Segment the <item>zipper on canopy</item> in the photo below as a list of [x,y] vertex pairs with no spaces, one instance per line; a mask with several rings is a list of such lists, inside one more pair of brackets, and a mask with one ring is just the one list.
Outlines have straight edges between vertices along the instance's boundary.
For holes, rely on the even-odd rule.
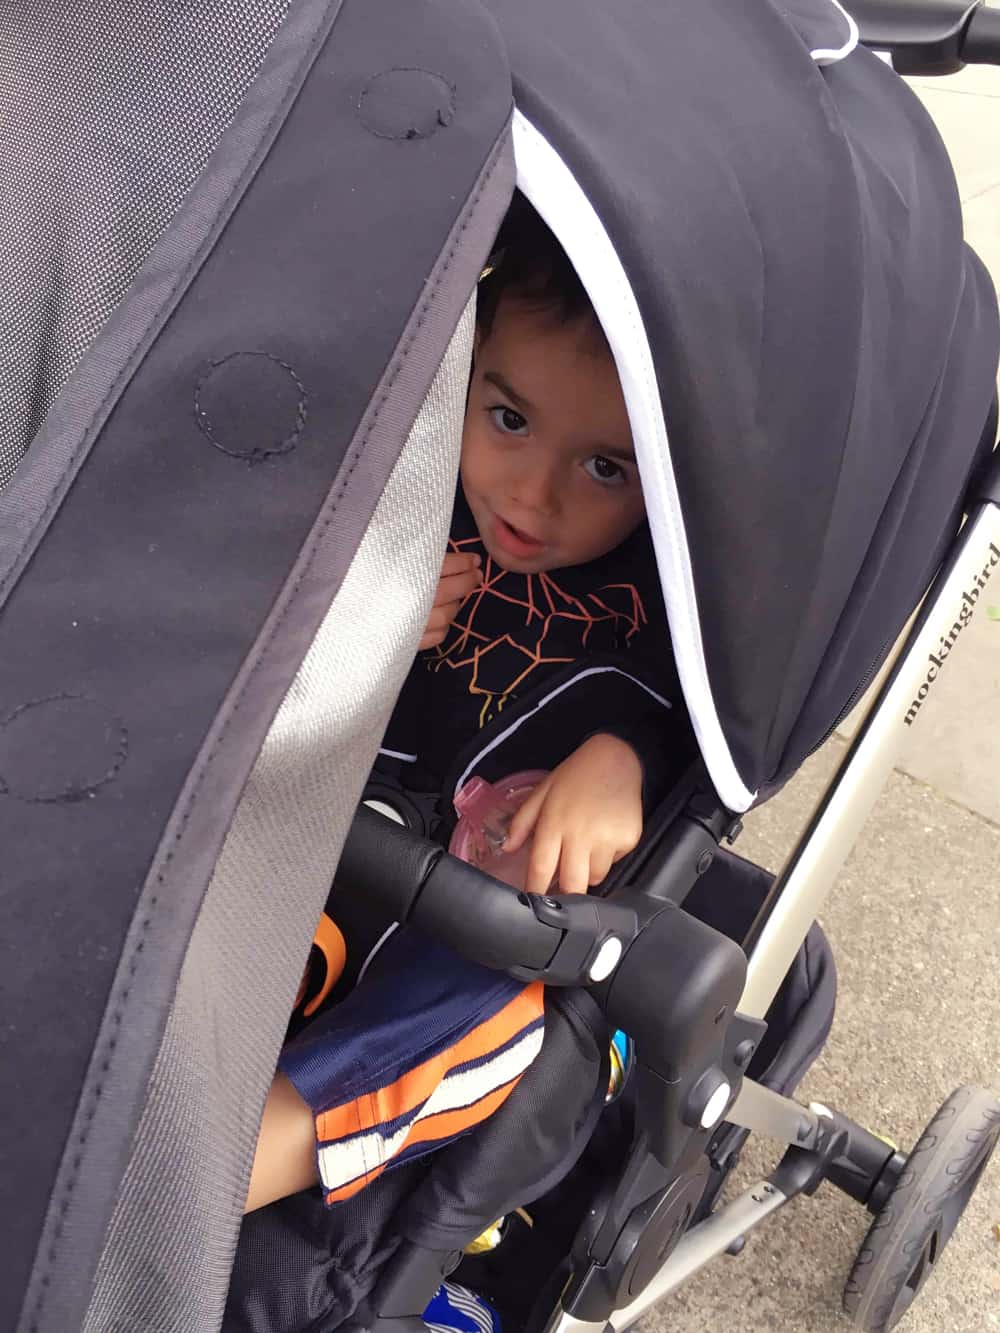
[[828,740],[856,706],[872,684],[885,662],[889,652],[896,639],[897,635],[892,635],[884,642],[875,658],[852,693],[835,720],[827,731],[805,756],[806,760],[817,752]]

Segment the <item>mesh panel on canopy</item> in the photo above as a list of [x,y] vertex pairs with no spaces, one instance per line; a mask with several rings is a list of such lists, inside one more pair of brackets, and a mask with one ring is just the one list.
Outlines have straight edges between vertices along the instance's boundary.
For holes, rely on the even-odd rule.
[[0,124],[0,289],[4,296],[0,321],[0,489],[7,483],[76,362],[118,302],[199,173],[252,81],[288,6],[288,0],[218,0],[210,6],[191,2],[110,8],[100,0],[75,0],[69,5],[33,0],[0,11],[0,81],[5,112]]

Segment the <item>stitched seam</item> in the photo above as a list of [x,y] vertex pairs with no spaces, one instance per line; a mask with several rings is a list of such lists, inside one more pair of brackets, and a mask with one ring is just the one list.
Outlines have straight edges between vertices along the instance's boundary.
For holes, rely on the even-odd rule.
[[[78,1149],[62,1193],[52,1240],[44,1266],[39,1276],[40,1292],[30,1316],[29,1333],[37,1333],[50,1280],[50,1273],[58,1253],[63,1221],[76,1183],[88,1135],[103,1089],[103,1083],[99,1082],[94,1089],[89,1108],[84,1116],[84,1128],[78,1139]],[[131,984],[138,966],[138,960],[158,897],[152,894],[146,918],[141,925],[141,934],[129,962],[127,984],[117,1001],[119,1008],[112,1013],[113,1034],[109,1037],[104,1062],[99,1066],[102,1076],[109,1069]],[[267,141],[276,122],[285,116],[288,108],[298,95],[302,84],[297,82],[287,90],[258,139],[258,148],[219,208],[220,215],[231,201],[241,193],[245,184],[258,169],[263,159],[258,157],[260,145]],[[139,340],[140,345],[157,317],[168,304],[183,280],[198,270],[227,223],[213,229],[198,248],[196,255],[177,278],[164,302],[145,325]],[[89,425],[81,441],[60,477],[40,519],[32,528],[32,533],[45,521],[57,501],[59,490],[66,476],[83,449],[90,429]],[[91,418],[92,424],[136,361],[138,346]],[[315,51],[325,42],[329,29],[324,23],[310,42],[302,65],[311,70]],[[13,570],[0,585],[1,601],[13,575]],[[162,873],[157,876],[157,882],[163,884]],[[183,825],[187,822],[189,811],[184,816]]]
[[[381,1127],[383,1118],[380,1111],[377,1091],[373,1091],[368,1095],[369,1111],[369,1121],[374,1130],[374,1137],[372,1143],[375,1150],[374,1168],[385,1166],[386,1159],[386,1142],[382,1136]],[[372,1169],[365,1160],[366,1175],[368,1170]],[[362,1145],[362,1152],[364,1156],[364,1142],[363,1137],[360,1141]]]
[[[188,798],[182,819],[156,878],[157,885],[164,886],[170,863],[184,834],[198,793],[213,764],[233,720],[239,711],[247,690],[277,633],[282,627],[304,579],[311,569],[322,543],[392,388],[421,329],[440,285],[450,268],[461,241],[483,193],[493,177],[505,139],[503,135],[494,150],[492,160],[466,210],[465,214],[432,287],[426,296],[410,335],[398,355],[396,364],[375,407],[368,427],[355,449],[350,465],[340,484],[329,511],[313,541],[313,548],[293,585],[281,614],[266,635],[256,659],[239,692]],[[63,1219],[77,1178],[86,1140],[104,1085],[98,1083],[85,1118],[85,1129],[79,1140],[79,1151],[74,1160],[59,1206],[59,1217],[40,1283],[42,1291],[32,1315],[29,1333],[36,1333],[52,1265],[57,1254]],[[118,1002],[119,1008],[112,1016],[115,1033],[109,1040],[101,1074],[109,1068],[129,990],[125,989]],[[135,973],[143,943],[140,938],[129,964],[129,986]],[[141,931],[146,932],[158,897],[153,896]],[[310,47],[310,53],[319,40],[317,36]]]
[[[18,792],[16,781],[13,786],[0,775],[0,795],[9,795],[13,798],[31,804],[54,804],[77,800],[95,794],[98,789],[114,779],[128,755],[128,732],[121,720],[112,714],[116,725],[117,741],[112,763],[102,774],[78,787],[67,786],[63,791],[43,794]],[[99,700],[93,699],[89,696],[62,693],[27,701],[0,720],[0,733],[20,715],[37,706],[48,703],[66,701],[79,701],[101,705]]]
[[[363,128],[376,137],[384,140],[409,142],[418,139],[426,139],[432,136],[438,128],[448,128],[454,119],[456,104],[456,87],[437,72],[418,66],[395,66],[381,72],[367,82],[357,101],[356,113]],[[425,133],[412,129],[399,133],[393,133],[377,129],[365,120],[365,101],[377,79],[389,73],[418,73],[431,75],[449,90],[449,103],[444,112],[439,108],[436,117],[437,123],[431,131]]]
[[101,1078],[97,1085],[76,1141],[76,1152],[70,1168],[70,1177],[60,1202],[51,1244],[47,1257],[45,1270],[40,1277],[41,1291],[31,1318],[30,1333],[37,1333],[38,1323],[50,1283],[50,1270],[58,1252],[66,1213],[70,1204],[73,1188],[84,1154],[89,1133],[103,1090],[103,1079],[108,1074],[116,1047],[126,1004],[139,964],[139,958],[145,943],[145,934],[150,924],[158,899],[154,895],[150,900],[146,916],[142,923],[140,936],[129,962],[126,983],[119,996],[119,1008],[112,1016],[113,1031],[109,1037],[98,1070]]
[[[219,359],[210,361],[208,367],[196,384],[194,395],[194,417],[196,426],[216,448],[227,455],[252,463],[262,462],[269,457],[291,452],[301,437],[308,418],[307,402],[308,396],[304,384],[291,365],[272,353],[265,351],[233,352]],[[223,443],[213,432],[211,417],[202,404],[202,393],[213,372],[236,357],[264,357],[288,373],[296,387],[298,398],[294,429],[275,443],[240,450]]]

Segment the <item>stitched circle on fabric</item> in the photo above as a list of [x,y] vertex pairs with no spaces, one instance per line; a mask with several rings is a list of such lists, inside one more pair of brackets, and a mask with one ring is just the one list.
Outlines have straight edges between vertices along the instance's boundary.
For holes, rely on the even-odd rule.
[[0,719],[0,794],[33,803],[75,802],[93,797],[99,789],[114,779],[127,757],[128,739],[124,725],[105,704],[86,697],[66,694],[28,701]]
[[426,69],[400,67],[386,70],[372,77],[363,89],[358,105],[359,118],[365,129],[380,138],[409,141],[428,138],[451,124],[455,113],[455,88],[440,75]]
[[307,418],[307,395],[301,379],[286,362],[268,352],[235,352],[211,364],[196,385],[194,402],[195,418],[199,428],[215,447],[230,456],[253,462],[290,452],[299,443]]

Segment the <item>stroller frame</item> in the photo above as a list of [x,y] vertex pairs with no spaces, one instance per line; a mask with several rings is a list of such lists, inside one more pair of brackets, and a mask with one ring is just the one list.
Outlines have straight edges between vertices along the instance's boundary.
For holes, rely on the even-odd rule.
[[[1000,453],[993,452],[967,492],[967,520],[948,553],[865,720],[741,946],[672,908],[682,903],[723,837],[735,838],[740,820],[696,791],[661,843],[662,867],[648,882],[641,865],[627,883],[604,898],[530,898],[490,879],[370,811],[359,812],[340,863],[350,881],[391,900],[398,918],[429,927],[467,956],[520,977],[562,986],[589,986],[610,1019],[624,1027],[657,1074],[644,1082],[639,1068],[637,1104],[641,1111],[627,1166],[610,1194],[593,1206],[576,1239],[573,1271],[552,1312],[536,1308],[528,1327],[551,1333],[623,1332],[711,1259],[730,1249],[779,1207],[827,1179],[877,1216],[891,1209],[895,1188],[921,1193],[929,1152],[918,1162],[838,1111],[816,1102],[806,1106],[743,1075],[765,1029],[767,1014],[942,667],[1000,563]],[[861,1328],[892,1328],[902,1311],[888,1286],[906,1281],[905,1303],[912,1299],[950,1235],[1000,1134],[1000,1108],[990,1093],[961,1089],[941,1110],[957,1137],[940,1134],[948,1160],[936,1162],[935,1189],[961,1196],[944,1223],[935,1214],[930,1259],[892,1250],[892,1272],[876,1264],[847,1287]],[[460,1256],[406,1243],[384,1270],[370,1299],[372,1333],[408,1333],[421,1325],[414,1315]],[[750,1132],[787,1146],[775,1171],[707,1215],[698,1163],[722,1127],[731,1127],[736,1146]],[[622,1006],[619,973],[627,980],[634,952],[649,978],[651,958],[658,962],[654,1019]],[[691,1041],[677,1035],[708,1012]],[[994,409],[984,435],[992,446],[997,425]],[[476,922],[461,908],[476,892]]]
[[[1000,505],[988,499],[972,513],[932,586],[887,679],[871,703],[856,736],[780,874],[747,942],[749,969],[739,1012],[762,1019],[835,881],[885,783],[910,727],[914,724],[943,663],[965,627],[992,572],[1000,566]],[[607,1324],[587,1322],[557,1309],[546,1327],[546,1333],[583,1333],[608,1327],[622,1333],[713,1258],[721,1254],[797,1194],[814,1190],[832,1166],[831,1130],[841,1118],[817,1102],[806,1107],[746,1079],[724,1117],[727,1122],[788,1145],[789,1152],[771,1177],[758,1181],[685,1233],[659,1271],[633,1303],[614,1312]],[[994,457],[984,492],[996,491],[1000,481],[1000,460]]]

